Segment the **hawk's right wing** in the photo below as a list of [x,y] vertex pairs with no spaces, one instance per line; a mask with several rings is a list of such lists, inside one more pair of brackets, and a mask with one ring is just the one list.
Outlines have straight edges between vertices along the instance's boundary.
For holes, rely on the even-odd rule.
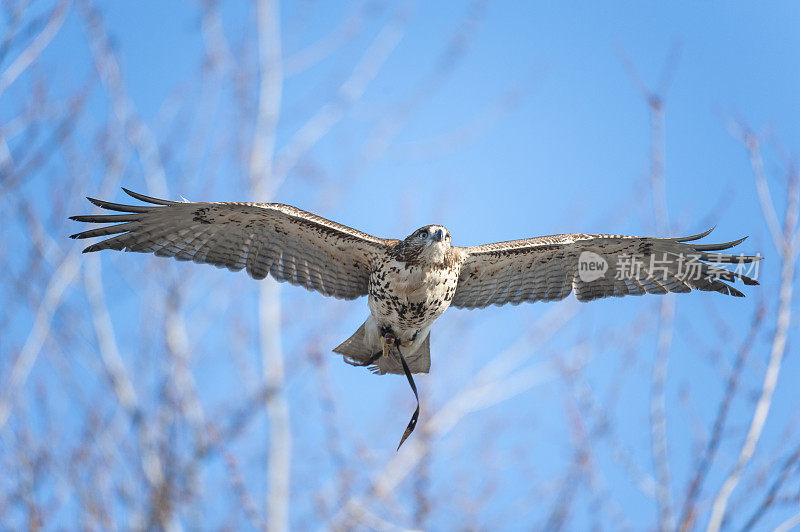
[[87,247],[84,253],[107,249],[142,252],[229,268],[232,272],[244,269],[255,279],[264,279],[268,274],[280,281],[287,281],[335,298],[352,299],[368,294],[368,281],[374,262],[398,241],[381,239],[287,205],[256,203],[209,203],[177,202],[153,198],[122,189],[132,197],[154,205],[140,206],[124,205],[88,198],[94,204],[106,209],[126,213],[117,215],[88,215],[71,217],[75,221],[113,224],[85,231],[70,237],[81,238],[116,235]]

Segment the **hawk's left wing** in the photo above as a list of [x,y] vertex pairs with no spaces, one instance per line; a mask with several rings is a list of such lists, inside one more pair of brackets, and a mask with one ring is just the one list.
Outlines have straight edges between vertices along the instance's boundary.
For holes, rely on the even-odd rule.
[[578,300],[587,301],[611,296],[640,295],[647,293],[688,292],[692,290],[714,291],[739,297],[745,296],[740,291],[726,283],[739,279],[749,286],[758,282],[742,273],[746,266],[762,257],[729,255],[713,252],[727,249],[741,243],[745,238],[721,244],[688,244],[709,234],[710,230],[700,234],[678,238],[658,238],[612,235],[563,234],[458,249],[465,255],[452,306],[467,308],[482,308],[492,304],[498,305],[563,299],[574,290]]

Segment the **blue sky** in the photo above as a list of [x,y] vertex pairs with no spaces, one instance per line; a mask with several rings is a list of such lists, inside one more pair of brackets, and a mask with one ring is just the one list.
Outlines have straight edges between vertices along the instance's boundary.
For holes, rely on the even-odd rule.
[[[800,146],[800,73],[798,62],[800,10],[796,3],[688,2],[472,2],[421,2],[411,5],[408,29],[362,97],[320,141],[298,170],[270,199],[304,208],[378,236],[400,237],[429,222],[447,225],[457,246],[557,233],[586,232],[659,235],[647,183],[651,146],[648,107],[622,66],[622,49],[650,87],[657,87],[665,62],[676,49],[679,55],[666,97],[665,144],[667,202],[674,233],[696,233],[718,224],[712,240],[725,241],[751,234],[739,250],[776,257],[760,211],[746,150],[726,129],[726,120],[740,117],[795,160]],[[468,417],[438,445],[433,469],[449,480],[471,460],[483,460],[498,472],[502,494],[477,516],[478,526],[491,526],[510,514],[531,525],[542,524],[541,508],[522,510],[507,501],[526,501],[528,474],[540,479],[563,470],[568,427],[562,410],[570,391],[557,380]],[[121,64],[129,98],[142,120],[158,134],[166,98],[195,77],[202,50],[197,5],[173,0],[161,2],[107,2],[98,4]],[[705,427],[714,416],[723,381],[707,359],[699,357],[695,338],[714,328],[708,313],[721,316],[731,329],[731,345],[740,344],[758,301],[756,286],[740,301],[708,293],[677,297],[676,326],[690,331],[674,335],[667,388],[668,429],[676,502],[692,469],[691,418],[695,413]],[[432,337],[434,375],[418,379],[432,405],[446,401],[455,383],[467,381],[491,353],[502,351],[548,311],[546,304],[446,313]],[[590,350],[586,376],[600,395],[620,393],[614,408],[620,436],[643,468],[651,470],[648,424],[649,376],[655,352],[655,330],[648,326],[633,357],[597,343]],[[369,442],[374,452],[388,461],[412,407],[403,378],[376,378],[331,358],[327,365],[345,425]],[[277,145],[280,149],[346,78],[364,49],[401,5],[390,3],[341,50],[285,82]],[[329,302],[294,287],[282,289],[284,308],[295,306],[315,315],[287,326],[283,339],[290,354],[308,327],[319,327],[332,348],[351,333],[366,315],[365,301]],[[592,302],[547,350],[558,350],[594,335],[636,335],[637,318],[658,312],[659,297]],[[54,88],[79,86],[93,67],[81,20],[74,11],[36,66],[49,74]],[[196,173],[216,167],[212,189],[191,189],[192,176],[174,177],[186,164],[182,147],[167,164],[169,195],[197,200],[262,200],[248,196],[229,160],[216,164],[209,146]],[[227,361],[219,348],[230,333],[191,328],[200,394],[212,405],[227,388],[214,378]],[[617,499],[635,529],[654,522],[654,504],[631,485],[605,448],[597,458]],[[330,2],[315,7],[302,33],[285,35],[285,58],[315,42],[361,5]],[[792,351],[788,357],[759,453],[773,446],[798,400],[786,380],[800,369]],[[319,441],[317,417],[293,417],[296,446],[292,483],[300,487],[314,472],[304,460],[321,456],[308,442]],[[140,331],[123,323],[139,310],[124,277],[111,272],[104,281],[122,300],[112,313],[123,339]],[[255,32],[249,3],[223,2],[222,15],[226,33],[232,43]],[[473,29],[462,56],[450,72],[436,75],[448,39],[466,21]],[[290,409],[301,412],[316,383],[309,363],[290,375]],[[781,159],[771,150],[765,162],[779,209],[785,204]],[[29,94],[24,79],[0,98],[0,117],[4,122]],[[252,281],[220,271],[202,271],[197,277],[215,288],[251,286]],[[220,131],[241,119],[232,107],[227,87],[212,112]],[[98,88],[91,95],[88,125],[107,119],[108,101]],[[42,177],[25,187],[28,194],[51,184],[65,168],[56,158]],[[399,123],[376,160],[363,158],[362,148]],[[533,473],[502,466],[523,449],[532,454]],[[301,497],[292,510],[292,523],[307,525],[313,502]],[[158,259],[128,256],[102,259],[116,268],[135,267]],[[133,162],[120,184],[145,191],[140,166]],[[299,3],[281,5],[282,28],[296,28]],[[764,286],[774,288],[778,262],[767,260],[761,273]],[[737,430],[749,419],[751,403],[736,402]],[[592,522],[586,501],[573,524],[587,526]],[[760,362],[754,363],[747,391],[758,390]],[[709,477],[712,494],[732,460]],[[447,488],[432,481],[433,489],[447,510]],[[753,358],[765,362],[768,344],[763,336]],[[190,85],[182,98],[196,103],[200,91]],[[205,293],[189,292],[187,302],[201,306]],[[621,385],[614,377],[628,364],[631,372]],[[462,490],[480,492],[481,483],[473,478]],[[25,340],[30,321],[11,333]],[[736,351],[722,346],[722,357],[732,362]],[[430,525],[447,528],[444,511]],[[91,151],[90,125],[80,133]],[[263,489],[263,480],[253,473],[253,490]],[[691,414],[681,404],[687,393],[692,398]],[[252,55],[233,55],[234,61],[252,62]],[[244,456],[261,452],[243,443]],[[268,433],[268,426],[258,425],[255,438]],[[505,108],[497,103],[514,96],[514,104]],[[768,324],[774,317],[774,305],[768,305]],[[737,449],[735,436],[727,452]]]

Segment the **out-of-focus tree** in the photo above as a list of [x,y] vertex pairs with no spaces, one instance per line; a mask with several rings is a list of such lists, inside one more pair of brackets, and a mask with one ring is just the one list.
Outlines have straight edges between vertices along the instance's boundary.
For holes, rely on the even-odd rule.
[[[793,287],[799,244],[797,168],[777,143],[737,119],[728,126],[750,157],[755,193],[771,236],[770,258],[779,277],[757,289],[747,330],[729,331],[723,301],[710,299],[704,322],[681,323],[674,297],[654,298],[650,308],[621,327],[595,330],[586,308],[569,299],[535,314],[520,337],[488,353],[477,348],[479,314],[459,313],[437,329],[436,349],[456,353],[423,380],[423,416],[416,433],[396,455],[392,445],[405,423],[391,403],[411,406],[403,398],[341,385],[339,361],[327,353],[353,307],[240,276],[149,257],[81,255],[82,243],[64,238],[75,229],[65,218],[85,210],[84,194],[113,198],[120,184],[140,183],[153,196],[266,201],[303,196],[306,208],[331,211],[371,170],[467,56],[487,12],[483,1],[473,0],[453,9],[453,23],[428,69],[404,90],[376,103],[364,98],[415,23],[416,2],[362,2],[348,7],[328,33],[306,37],[317,4],[302,1],[288,9],[270,0],[232,6],[205,0],[196,4],[199,42],[191,73],[167,94],[154,116],[144,117],[127,87],[124,55],[108,32],[103,7],[89,0],[36,2],[4,1],[0,57],[0,258],[5,276],[0,288],[0,519],[8,528],[172,529],[328,527],[342,529],[451,528],[632,529],[761,528],[767,521],[787,530],[798,523],[799,426],[795,416],[768,439],[769,453],[758,453],[792,333]],[[656,233],[678,232],[686,221],[670,218],[666,203],[665,138],[666,92],[678,60],[668,62],[661,85],[650,90],[623,54],[623,62],[648,106],[652,136],[651,166],[642,188],[615,202],[652,202]],[[521,77],[519,86],[508,87],[457,125],[444,125],[430,141],[413,143],[406,156],[437,158],[476,141],[531,92],[530,80]],[[711,415],[694,403],[692,381],[675,402],[666,393],[675,335],[681,335],[715,375],[721,393]],[[68,19],[81,36],[88,68],[69,81],[48,69],[43,58]],[[546,385],[564,412],[538,420],[536,405],[518,408],[532,390]],[[675,459],[669,420],[685,415],[690,434],[680,447],[693,450],[689,459]],[[619,390],[629,382],[640,384],[649,417],[620,399]],[[632,490],[653,505],[647,520],[625,494]],[[358,133],[336,130],[344,119],[355,115],[362,119]],[[308,87],[294,82],[322,65],[326,68]],[[227,10],[239,11],[240,26],[224,23]],[[608,377],[600,386],[591,369],[602,364]],[[329,164],[332,149],[345,161]],[[394,205],[396,197],[372,199]]]

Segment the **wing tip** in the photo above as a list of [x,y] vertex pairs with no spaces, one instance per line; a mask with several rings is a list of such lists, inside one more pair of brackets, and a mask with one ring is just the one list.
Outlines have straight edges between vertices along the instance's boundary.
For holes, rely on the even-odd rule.
[[683,243],[684,242],[688,242],[698,240],[703,238],[707,236],[717,228],[716,224],[707,230],[700,233],[683,237],[678,237],[673,239],[674,241]]
[[114,240],[112,238],[108,238],[89,246],[83,249],[81,253],[90,253],[107,249],[110,249],[118,251],[123,251],[127,246],[119,242],[109,242]]
[[128,195],[136,199],[147,203],[159,205],[172,205],[179,202],[147,196],[143,194],[138,193],[124,187],[120,188]]
[[744,236],[744,237],[734,240],[717,244],[700,244],[690,245],[697,251],[719,251],[728,249],[736,246],[740,244],[746,240],[749,236]]

